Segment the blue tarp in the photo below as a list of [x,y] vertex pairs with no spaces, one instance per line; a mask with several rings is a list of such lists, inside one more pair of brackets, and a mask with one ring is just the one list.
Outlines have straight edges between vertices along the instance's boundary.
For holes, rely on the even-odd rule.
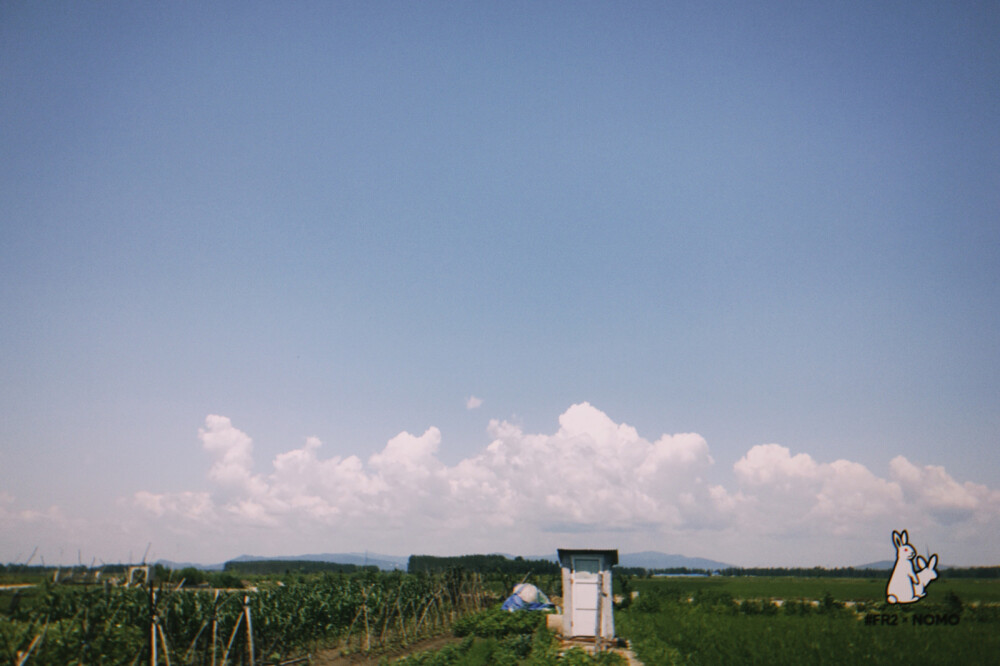
[[[516,589],[515,593],[509,596],[504,602],[501,609],[507,611],[536,610],[548,610],[554,608],[545,594],[533,586],[525,586],[519,585]],[[529,587],[534,594],[525,594],[530,598],[535,597],[535,600],[529,603],[522,598],[518,592],[526,587]]]
[[536,602],[530,603],[525,602],[518,594],[513,594],[506,599],[502,606],[502,609],[508,611],[533,610],[546,610],[554,608],[553,604]]

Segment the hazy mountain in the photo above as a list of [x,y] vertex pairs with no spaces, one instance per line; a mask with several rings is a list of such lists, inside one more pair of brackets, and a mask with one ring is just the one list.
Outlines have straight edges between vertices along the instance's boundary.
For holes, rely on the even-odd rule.
[[732,567],[733,565],[705,558],[695,557],[689,557],[677,554],[668,554],[656,551],[645,551],[637,553],[623,554],[619,555],[619,566],[626,567],[640,567],[648,569],[663,569],[685,567],[691,569],[698,569],[717,570]]
[[396,556],[373,553],[324,553],[322,554],[310,554],[294,556],[278,556],[268,557],[244,555],[234,558],[230,561],[260,561],[264,560],[275,561],[305,561],[328,562],[340,564],[346,564],[376,566],[382,570],[406,569],[409,558]]
[[221,571],[224,567],[224,563],[212,564],[207,565],[203,564],[187,562],[175,562],[168,560],[160,559],[153,564],[158,564],[175,571],[186,568],[193,568],[205,571]]
[[[234,558],[230,561],[242,562],[267,560],[274,561],[313,561],[360,565],[373,565],[382,570],[406,570],[409,557],[398,556],[375,553],[358,553],[329,553],[288,556],[260,556],[244,554]],[[734,566],[725,563],[705,558],[694,558],[676,554],[670,554],[654,551],[619,555],[619,566],[657,569],[680,568],[716,570]],[[175,570],[192,567],[203,570],[222,570],[225,563],[206,565],[187,562],[174,562],[160,559],[157,563]],[[554,554],[547,556],[525,556],[525,559],[558,562],[558,557]],[[893,562],[887,562],[885,567],[868,565],[872,568],[892,568]],[[514,555],[504,554],[507,558],[514,559]]]
[[861,565],[854,568],[856,569],[888,570],[893,568],[896,562],[892,560],[884,560]]

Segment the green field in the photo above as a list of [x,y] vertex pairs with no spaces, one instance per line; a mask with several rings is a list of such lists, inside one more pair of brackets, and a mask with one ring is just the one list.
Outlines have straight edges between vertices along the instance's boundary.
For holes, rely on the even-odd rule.
[[[884,578],[870,578],[864,579],[821,577],[806,578],[788,577],[729,577],[725,576],[641,579],[632,583],[634,589],[645,589],[649,586],[675,590],[687,590],[690,594],[700,590],[713,590],[730,594],[734,599],[820,599],[829,591],[836,600],[878,602],[884,600],[888,571]],[[944,603],[948,592],[952,592],[965,602],[1000,603],[1000,579],[947,579],[946,573],[927,587],[927,596],[922,603]]]
[[617,633],[629,639],[638,657],[648,665],[691,664],[833,664],[856,663],[895,664],[996,664],[1000,648],[1000,580],[936,580],[928,589],[928,597],[914,605],[894,606],[884,603],[885,579],[870,579],[715,577],[703,578],[632,580],[630,586],[639,593],[633,604],[616,612]]
[[[1000,579],[948,579],[946,573],[928,587],[928,596],[919,603],[892,607],[884,602],[886,578],[770,577],[650,578],[617,576],[616,590],[639,593],[615,611],[616,628],[647,666],[678,664],[841,664],[845,663],[920,664],[995,664],[1000,653]],[[535,624],[520,626],[531,618],[495,611],[462,618],[497,603],[484,577],[456,572],[440,575],[367,572],[351,574],[298,575],[254,580],[255,589],[222,591],[160,589],[156,609],[163,648],[170,647],[172,664],[207,665],[231,646],[230,658],[245,658],[250,642],[239,622],[244,612],[253,618],[253,650],[271,662],[336,645],[356,652],[406,643],[452,630],[464,640],[432,653],[414,655],[403,663],[437,666],[483,664],[590,664],[583,653],[559,657],[553,637]],[[0,664],[12,663],[36,641],[28,664],[102,663],[112,664],[148,661],[151,614],[149,588],[127,589],[101,585],[53,585],[47,582],[34,588],[0,593]],[[554,579],[546,590],[558,595]],[[219,641],[211,636],[217,623]]]
[[0,664],[19,664],[27,653],[27,666],[62,666],[66,664],[150,664],[150,652],[157,651],[155,663],[194,666],[249,661],[249,654],[271,663],[330,647],[366,652],[392,645],[400,645],[446,631],[454,621],[495,601],[483,592],[480,577],[457,572],[444,575],[414,575],[365,571],[348,575],[334,574],[257,582],[255,588],[243,590],[182,589],[169,581],[161,581],[152,586],[127,588],[108,585],[44,585],[0,595]]

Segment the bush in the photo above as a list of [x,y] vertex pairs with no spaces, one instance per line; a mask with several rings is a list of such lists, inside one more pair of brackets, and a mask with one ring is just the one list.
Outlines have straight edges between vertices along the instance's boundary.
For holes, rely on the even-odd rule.
[[831,592],[826,591],[821,601],[819,608],[821,613],[832,613],[841,610],[845,607],[845,603],[835,600]]
[[650,594],[646,592],[642,592],[633,606],[636,612],[654,614],[660,612],[660,601],[657,595]]
[[812,610],[812,605],[808,601],[791,599],[790,600],[786,600],[782,608],[783,614],[787,615],[800,616],[808,615]]
[[603,652],[596,655],[591,655],[579,647],[573,647],[563,654],[559,664],[567,666],[615,666],[625,663],[622,657],[614,653],[608,652]]
[[207,581],[207,578],[204,572],[194,567],[187,567],[177,572],[175,572],[173,577],[179,582],[179,581],[183,580],[185,586],[191,587],[196,586]]
[[720,607],[726,609],[735,609],[734,598],[728,592],[706,588],[697,590],[694,596],[694,603],[701,606]]
[[496,608],[474,614],[461,618],[454,623],[452,630],[454,635],[460,637],[471,635],[483,638],[495,638],[518,634],[531,634],[542,625],[546,614],[536,611],[522,611],[510,612]]
[[221,572],[217,573],[208,574],[207,579],[211,586],[216,588],[235,589],[242,589],[243,585],[242,581],[231,573]]
[[532,652],[533,644],[533,636],[530,634],[517,634],[503,638],[500,644],[503,650],[513,655],[518,659],[525,659]]

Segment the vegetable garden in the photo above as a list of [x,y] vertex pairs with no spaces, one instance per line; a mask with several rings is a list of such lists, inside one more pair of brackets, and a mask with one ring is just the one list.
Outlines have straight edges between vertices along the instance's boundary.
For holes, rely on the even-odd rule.
[[349,651],[368,651],[392,644],[405,643],[442,630],[457,619],[495,600],[484,592],[481,577],[454,571],[439,576],[368,572],[355,576],[329,575],[305,582],[263,584],[256,590],[186,590],[165,583],[134,588],[92,586],[88,588],[44,585],[23,598],[12,597],[0,617],[0,663],[21,665],[50,664],[165,664],[211,666],[276,663],[322,647],[337,646]]
[[[449,631],[462,640],[439,650],[403,657],[402,665],[424,666],[620,664],[612,653],[592,657],[578,650],[560,651],[557,638],[545,629],[541,613],[505,613],[496,608],[510,576],[485,577],[453,569],[443,573],[361,572],[352,574],[296,575],[262,577],[251,589],[188,589],[171,580],[130,588],[107,585],[56,585],[46,582],[22,590],[0,592],[0,663],[20,666],[81,664],[210,666],[281,664],[328,648],[367,653],[407,645]],[[890,606],[884,602],[885,580],[770,577],[640,578],[621,575],[614,579],[622,606],[615,609],[617,633],[628,640],[637,656],[648,665],[688,664],[993,663],[1000,650],[1000,580],[947,579],[935,581],[926,599],[917,604]],[[555,576],[547,588],[558,592]]]
[[452,626],[453,633],[464,640],[441,649],[413,654],[393,663],[397,666],[625,666],[626,660],[612,651],[590,654],[580,647],[574,647],[562,652],[558,638],[545,627],[545,612],[539,611],[506,612],[497,607],[464,617]]

